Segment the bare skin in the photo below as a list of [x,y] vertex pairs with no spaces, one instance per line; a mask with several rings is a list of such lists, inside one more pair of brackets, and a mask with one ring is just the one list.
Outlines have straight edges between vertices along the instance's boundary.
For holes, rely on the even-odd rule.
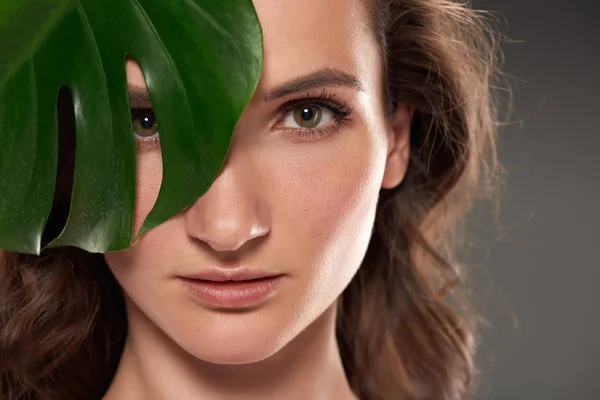
[[[406,171],[412,108],[399,104],[393,122],[385,118],[382,94],[382,57],[370,28],[365,2],[358,0],[253,0],[264,32],[265,66],[257,92],[238,123],[226,163],[208,192],[187,210],[145,234],[131,249],[104,255],[126,295],[129,329],[126,346],[117,374],[104,400],[199,400],[268,400],[336,400],[355,399],[344,373],[335,336],[336,301],[361,265],[370,237],[380,189],[399,186]],[[207,307],[193,300],[177,277],[204,271],[209,266],[230,272],[242,267],[284,275],[275,294],[257,306],[234,311]],[[162,166],[159,142],[139,135],[136,212],[134,222],[136,233],[153,206],[160,188]],[[318,71],[355,78],[355,85],[323,80],[319,86],[264,102],[266,95],[282,85]],[[131,59],[127,64],[128,83],[132,89],[145,90],[145,81],[139,66]],[[328,105],[301,103],[285,114],[279,111],[284,103],[318,97],[324,94]],[[346,112],[343,118],[329,107]],[[317,113],[321,119],[304,120]]]

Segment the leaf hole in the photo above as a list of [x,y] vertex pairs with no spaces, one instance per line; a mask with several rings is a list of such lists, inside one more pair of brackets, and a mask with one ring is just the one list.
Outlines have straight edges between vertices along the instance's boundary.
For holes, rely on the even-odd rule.
[[56,187],[53,200],[53,205],[46,225],[42,237],[42,246],[44,246],[59,236],[66,224],[69,213],[74,179],[75,155],[76,134],[75,133],[75,116],[72,95],[70,91],[66,86],[62,86],[59,91],[57,105],[59,141],[58,162],[56,178]]

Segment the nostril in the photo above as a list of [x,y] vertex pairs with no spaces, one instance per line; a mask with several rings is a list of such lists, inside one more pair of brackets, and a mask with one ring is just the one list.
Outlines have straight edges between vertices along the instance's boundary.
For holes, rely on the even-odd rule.
[[260,237],[267,235],[270,230],[270,214],[269,209],[261,194],[256,192],[256,188],[243,181],[236,174],[236,169],[231,164],[215,181],[206,193],[195,202],[185,213],[185,219],[186,231],[189,236],[203,242],[216,252],[236,252],[250,242]]

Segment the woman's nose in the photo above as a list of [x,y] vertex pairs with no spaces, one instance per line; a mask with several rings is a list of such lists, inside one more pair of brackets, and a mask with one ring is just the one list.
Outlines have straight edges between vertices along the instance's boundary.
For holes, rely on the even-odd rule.
[[207,192],[190,208],[186,212],[186,230],[188,235],[205,243],[217,252],[230,252],[235,251],[254,239],[266,235],[270,230],[270,219],[269,210],[260,196],[264,195],[241,170],[237,175],[234,166],[226,163],[225,167]]

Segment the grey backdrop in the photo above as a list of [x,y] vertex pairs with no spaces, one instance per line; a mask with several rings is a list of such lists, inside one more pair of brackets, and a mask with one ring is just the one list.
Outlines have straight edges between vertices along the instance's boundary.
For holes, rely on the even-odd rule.
[[[522,43],[504,44],[505,71],[519,79],[514,89],[516,113],[523,123],[501,129],[500,152],[503,163],[509,170],[507,188],[502,199],[503,208],[501,222],[507,228],[500,231],[482,228],[474,229],[476,239],[473,260],[485,266],[489,276],[481,288],[492,294],[491,300],[481,302],[491,324],[485,331],[481,358],[484,369],[483,381],[477,399],[500,400],[600,400],[600,264],[598,257],[600,246],[600,161],[600,2],[592,0],[473,0],[474,7],[495,10],[503,15],[506,35]],[[480,268],[473,272],[483,276]]]

